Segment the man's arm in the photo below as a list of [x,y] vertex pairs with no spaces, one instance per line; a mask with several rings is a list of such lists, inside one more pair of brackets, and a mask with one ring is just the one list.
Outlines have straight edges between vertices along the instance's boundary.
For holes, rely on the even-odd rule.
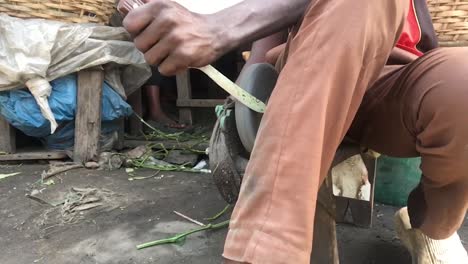
[[294,0],[290,1],[278,0],[245,0],[237,5],[219,12],[213,15],[213,20],[225,25],[222,30],[231,44],[232,48],[244,43],[260,39],[282,30],[298,21],[304,13],[311,0]]
[[124,26],[134,38],[135,46],[143,52],[148,63],[159,66],[160,72],[165,75],[172,75],[189,67],[200,67],[211,63],[225,53],[243,43],[261,38],[285,28],[297,22],[304,12],[310,0],[291,0],[287,1],[281,0],[246,0],[238,4],[214,14],[204,15],[193,13],[175,2],[168,0],[147,0],[147,4],[134,10],[128,14],[124,21]]
[[288,34],[288,31],[284,30],[274,34],[256,41],[252,45],[250,56],[245,65],[249,66],[256,63],[262,63],[266,62],[274,65],[276,62],[276,57],[273,61],[267,56],[268,52],[286,42]]

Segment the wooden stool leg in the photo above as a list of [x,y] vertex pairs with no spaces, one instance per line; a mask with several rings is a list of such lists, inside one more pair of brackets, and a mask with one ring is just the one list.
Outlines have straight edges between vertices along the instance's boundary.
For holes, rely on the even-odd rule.
[[0,152],[13,153],[17,152],[16,151],[16,133],[13,127],[1,116],[0,117],[0,132],[1,130],[0,137]]
[[101,69],[94,68],[78,72],[77,110],[75,125],[75,141],[73,158],[75,162],[82,163],[92,160],[97,160],[99,153],[99,140],[101,132],[101,123],[102,89],[104,78],[104,73]]
[[121,150],[124,148],[124,142],[125,126],[125,122],[124,118],[120,118],[117,122],[118,122],[119,130],[118,128],[117,135],[117,140],[114,145],[114,147],[115,149],[120,151]]
[[[192,90],[190,80],[190,75],[189,70],[186,70],[186,71],[176,76],[177,82],[177,86],[178,100],[186,101],[191,99],[192,95]],[[188,107],[184,107],[179,109],[179,121],[181,124],[192,125],[193,123],[192,116],[192,112],[190,108]]]
[[312,264],[320,264],[324,263],[331,264],[339,264],[339,258],[336,234],[335,209],[335,203],[332,194],[332,182],[331,177],[328,177],[323,184],[319,192],[316,210],[314,228],[313,248],[312,252],[311,261]]
[[132,107],[135,114],[137,114],[131,116],[129,119],[129,134],[133,136],[136,136],[141,135],[142,131],[143,131],[143,127],[142,123],[138,117],[136,116],[137,115],[141,117],[143,118],[142,99],[142,88],[138,89],[128,97],[128,101]]

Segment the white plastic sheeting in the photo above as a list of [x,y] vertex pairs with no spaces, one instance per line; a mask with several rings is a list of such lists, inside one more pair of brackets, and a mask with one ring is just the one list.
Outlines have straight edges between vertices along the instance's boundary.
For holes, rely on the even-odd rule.
[[18,19],[0,13],[0,91],[28,87],[38,103],[44,116],[51,122],[51,133],[55,131],[56,123],[48,105],[47,98],[50,94],[51,89],[47,82],[55,79],[86,68],[104,65],[106,80],[121,96],[140,87],[151,76],[151,72],[142,55],[134,46],[125,30],[121,28],[110,27],[91,24],[73,24],[35,19],[28,20]]

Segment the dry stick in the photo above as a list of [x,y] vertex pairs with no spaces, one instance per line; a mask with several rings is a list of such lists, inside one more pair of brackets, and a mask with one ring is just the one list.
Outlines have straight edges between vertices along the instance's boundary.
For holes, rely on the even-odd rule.
[[172,212],[179,216],[193,223],[203,227],[206,225],[202,223],[185,215],[183,215],[183,214],[176,211],[174,211]]
[[28,194],[25,195],[25,196],[30,199],[35,201],[41,204],[47,205],[54,206],[54,205],[42,199],[32,195]]
[[45,170],[41,175],[41,179],[44,180],[51,177],[56,175],[73,169],[81,168],[84,166],[80,164],[73,164],[75,165],[71,165],[62,167],[51,168],[49,171],[45,172]]

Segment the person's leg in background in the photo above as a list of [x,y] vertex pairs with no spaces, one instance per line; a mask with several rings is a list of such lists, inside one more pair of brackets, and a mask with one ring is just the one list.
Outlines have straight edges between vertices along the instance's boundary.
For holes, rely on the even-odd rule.
[[421,183],[411,194],[408,201],[408,212],[405,208],[396,215],[398,231],[404,244],[408,247],[414,258],[414,263],[421,264],[468,264],[468,258],[456,232],[465,219],[468,203],[468,85],[468,48],[448,48],[434,50],[406,66],[383,77],[366,93],[362,105],[350,130],[349,135],[371,149],[384,154],[400,157],[422,156],[421,168],[423,173]]
[[350,125],[368,87],[376,80],[401,32],[408,8],[408,0],[355,1],[339,0],[314,0],[303,20],[301,27],[291,43],[287,62],[281,73],[276,87],[271,97],[258,134],[256,144],[244,177],[240,196],[233,213],[223,256],[231,263],[289,263],[302,264],[309,263],[312,243],[315,209],[318,189],[330,167],[334,154]]
[[153,121],[161,125],[173,128],[184,128],[185,126],[177,123],[177,122],[169,117],[164,111],[162,107],[161,96],[161,89],[168,88],[176,88],[168,86],[175,86],[175,81],[172,81],[171,77],[167,77],[163,76],[154,68],[152,68],[152,75],[143,88],[144,94],[147,104],[147,117],[148,121]]
[[176,124],[176,122],[167,116],[163,110],[161,105],[160,94],[161,89],[159,85],[148,84],[144,86],[145,96],[147,97],[148,105],[148,119],[155,122],[170,126]]

